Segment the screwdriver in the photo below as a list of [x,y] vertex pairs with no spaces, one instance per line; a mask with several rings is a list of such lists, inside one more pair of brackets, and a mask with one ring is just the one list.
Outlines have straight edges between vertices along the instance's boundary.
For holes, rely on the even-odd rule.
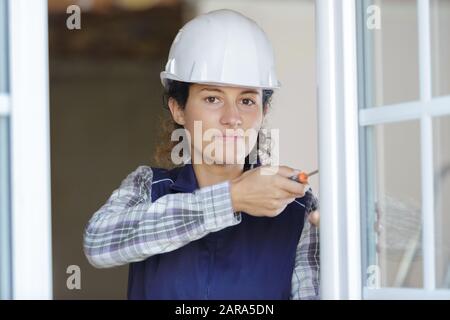
[[309,173],[301,172],[295,175],[290,177],[290,179],[303,184],[307,184],[308,182],[308,178],[318,173],[319,171],[318,169]]

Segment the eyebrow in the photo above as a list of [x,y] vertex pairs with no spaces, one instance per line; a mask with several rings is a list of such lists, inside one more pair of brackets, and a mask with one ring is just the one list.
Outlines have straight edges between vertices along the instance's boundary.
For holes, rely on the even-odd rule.
[[[224,93],[224,91],[220,89],[216,88],[203,88],[199,91],[214,91],[222,93]],[[246,90],[239,93],[242,94],[254,94],[259,95],[259,92],[257,90],[253,90],[249,89],[251,90]]]

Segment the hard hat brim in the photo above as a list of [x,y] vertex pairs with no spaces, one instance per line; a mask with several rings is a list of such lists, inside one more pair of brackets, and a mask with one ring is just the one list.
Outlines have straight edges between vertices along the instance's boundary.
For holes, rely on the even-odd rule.
[[252,85],[241,83],[232,83],[220,81],[206,81],[191,79],[188,80],[182,79],[171,73],[164,71],[160,73],[161,82],[164,88],[168,87],[167,86],[167,80],[173,80],[182,82],[186,82],[196,84],[215,85],[219,86],[240,87],[245,88],[266,89],[270,89],[274,90],[282,88],[280,81],[277,81],[277,85],[268,86],[260,85]]

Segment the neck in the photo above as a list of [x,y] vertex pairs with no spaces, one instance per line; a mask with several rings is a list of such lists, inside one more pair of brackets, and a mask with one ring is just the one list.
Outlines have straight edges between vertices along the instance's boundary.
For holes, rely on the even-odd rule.
[[195,173],[199,187],[203,187],[212,185],[236,178],[242,174],[244,165],[242,164],[225,165],[214,164],[210,165],[206,164],[193,164],[193,169]]

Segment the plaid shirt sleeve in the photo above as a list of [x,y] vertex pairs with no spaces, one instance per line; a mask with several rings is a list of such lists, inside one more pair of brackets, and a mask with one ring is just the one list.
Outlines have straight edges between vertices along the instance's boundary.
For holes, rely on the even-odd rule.
[[319,271],[320,267],[319,252],[319,232],[318,228],[310,223],[308,219],[309,213],[317,210],[318,204],[318,199],[308,191],[309,197],[307,203],[303,230],[296,250],[295,267],[293,272],[291,290],[291,300],[319,300]]
[[151,188],[153,176],[152,168],[145,166],[140,166],[123,181],[118,189],[114,191],[107,201],[92,217],[85,228],[84,237],[84,251],[88,261],[96,268],[106,268],[143,260],[153,255],[171,251],[181,247],[210,233],[240,223],[242,215],[233,213],[231,198],[228,181],[218,184],[198,189],[193,193],[179,193],[166,195],[151,203]]

